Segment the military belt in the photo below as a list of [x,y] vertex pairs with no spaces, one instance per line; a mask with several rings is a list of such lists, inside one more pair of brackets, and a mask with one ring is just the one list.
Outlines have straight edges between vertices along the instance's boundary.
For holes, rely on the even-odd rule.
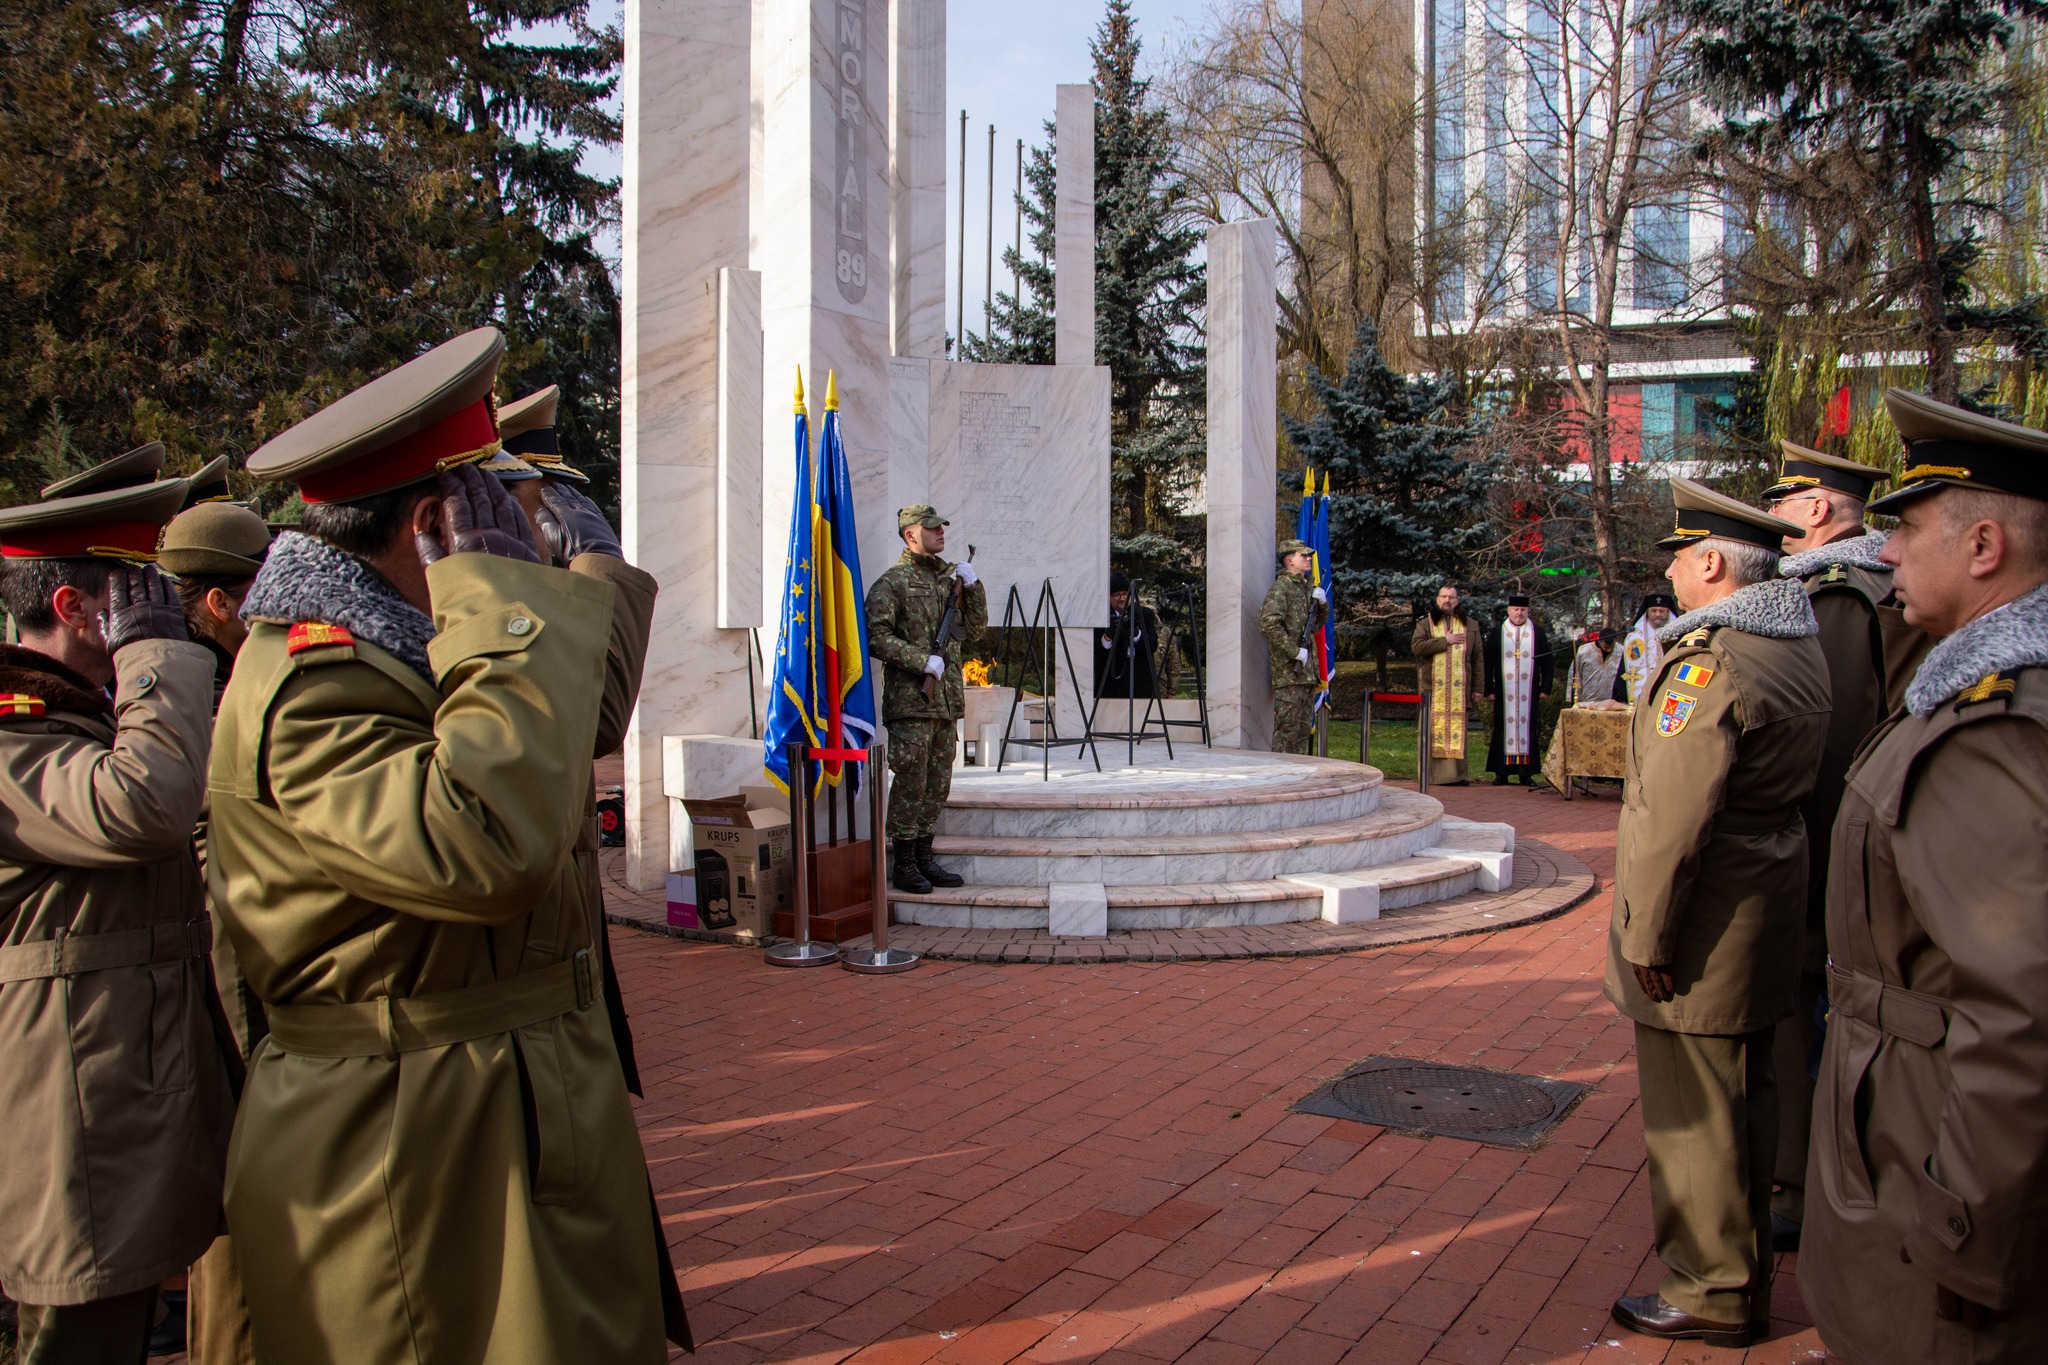
[[1862,1021],[1888,1035],[1929,1049],[1941,1043],[1947,1034],[1948,1001],[1842,968],[1829,962],[1829,1012]]
[[386,997],[356,1004],[265,1004],[271,1039],[286,1052],[306,1057],[335,1058],[378,1056],[393,1060],[401,1053],[451,1045],[507,1033],[544,1022],[590,1005],[596,996],[590,950],[585,948],[571,958],[533,972],[416,997]]
[[137,929],[78,934],[60,928],[52,938],[0,947],[0,984],[30,980],[69,977],[85,973],[207,957],[212,945],[211,919],[202,918],[189,921],[157,923]]

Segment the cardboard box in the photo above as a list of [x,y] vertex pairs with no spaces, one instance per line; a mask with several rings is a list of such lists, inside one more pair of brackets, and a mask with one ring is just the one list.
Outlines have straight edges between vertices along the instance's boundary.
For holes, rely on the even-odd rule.
[[692,825],[697,927],[714,930],[730,929],[764,939],[772,932],[774,913],[790,908],[792,891],[789,874],[791,830],[787,810],[765,802],[757,792],[710,800],[685,799],[684,804]]

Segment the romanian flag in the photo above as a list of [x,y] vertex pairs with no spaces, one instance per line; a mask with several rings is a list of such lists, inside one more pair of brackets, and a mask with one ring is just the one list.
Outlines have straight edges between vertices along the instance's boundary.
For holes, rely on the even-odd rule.
[[[1314,557],[1308,580],[1312,587],[1322,588],[1328,595],[1328,499],[1326,474],[1323,495],[1317,497],[1314,470],[1305,470],[1301,503],[1298,513],[1296,538],[1311,548]],[[1315,704],[1319,708],[1328,700],[1328,683],[1334,671],[1334,635],[1332,623],[1326,618],[1325,627],[1314,635],[1311,645],[1311,658],[1319,683]]]
[[795,409],[795,489],[780,626],[771,680],[763,764],[769,781],[786,793],[791,785],[787,747],[798,740],[821,753],[809,787],[814,796],[826,781],[838,783],[846,761],[873,737],[876,720],[848,466],[839,432],[835,381],[828,379],[827,411],[815,472],[810,457],[807,415],[799,373]]

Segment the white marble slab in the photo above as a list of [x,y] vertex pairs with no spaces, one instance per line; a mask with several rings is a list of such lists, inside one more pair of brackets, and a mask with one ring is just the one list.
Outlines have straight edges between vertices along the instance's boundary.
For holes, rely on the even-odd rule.
[[761,277],[757,271],[726,268],[719,270],[717,445],[717,623],[721,628],[746,629],[763,620],[762,569],[762,386]]
[[1208,234],[1208,267],[1207,676],[1212,732],[1218,746],[1267,749],[1271,744],[1272,696],[1266,645],[1257,625],[1257,613],[1275,574],[1277,538],[1275,225],[1267,219],[1214,226]]
[[1048,889],[1047,927],[1050,935],[1064,937],[1102,937],[1108,933],[1108,901],[1105,888],[1100,884],[1069,882],[1052,882]]
[[1283,880],[1307,889],[1320,891],[1322,897],[1321,918],[1330,924],[1343,925],[1374,921],[1380,917],[1380,889],[1377,881],[1349,873],[1291,875]]
[[946,0],[894,0],[890,7],[891,94],[892,294],[891,331],[895,356],[941,358],[945,355],[946,179]]
[[1056,89],[1055,146],[1056,157],[1055,208],[1055,355],[1058,366],[1093,366],[1096,357],[1095,200],[1095,92],[1092,85],[1061,84]]

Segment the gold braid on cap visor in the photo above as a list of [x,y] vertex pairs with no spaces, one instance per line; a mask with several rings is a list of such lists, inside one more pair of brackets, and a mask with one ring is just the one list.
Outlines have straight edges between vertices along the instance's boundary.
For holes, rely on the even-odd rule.
[[1967,468],[1956,466],[1928,464],[1909,467],[1900,474],[1901,484],[1932,478],[1953,478],[1969,480],[1973,477],[1972,471]]

